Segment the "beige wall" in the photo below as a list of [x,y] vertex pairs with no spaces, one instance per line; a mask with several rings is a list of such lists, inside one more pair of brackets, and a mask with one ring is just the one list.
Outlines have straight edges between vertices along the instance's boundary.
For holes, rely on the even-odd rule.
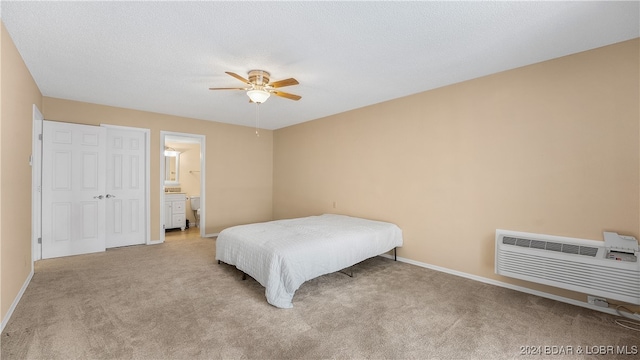
[[206,233],[215,233],[231,225],[268,220],[272,219],[272,164],[273,132],[265,130],[257,138],[251,128],[214,122],[141,111],[106,106],[53,98],[43,97],[43,114],[46,120],[61,121],[94,125],[108,124],[151,129],[151,240],[159,240],[160,218],[160,173],[160,130],[206,135]]
[[32,150],[32,125],[33,113],[32,109],[34,104],[42,110],[42,96],[3,24],[1,24],[0,57],[0,75],[1,79],[0,92],[0,161],[2,170],[0,174],[0,192],[2,196],[0,207],[0,267],[0,293],[0,313],[3,320],[13,302],[31,271],[31,168],[28,161]]
[[[200,195],[201,176],[200,175],[200,144],[165,142],[165,145],[175,149],[180,152],[179,171],[179,179],[181,191],[187,194],[187,196],[195,196]],[[193,212],[189,200],[187,200],[185,210],[186,208],[186,218],[189,219],[190,227],[194,227],[196,226],[194,213]]]
[[625,42],[465,82],[274,131],[274,219],[332,212],[390,221],[403,228],[405,244],[398,252],[400,257],[583,300],[582,295],[504,278],[494,274],[494,240],[496,228],[590,239],[602,239],[602,231],[609,230],[638,237],[640,228],[640,187],[639,40]]

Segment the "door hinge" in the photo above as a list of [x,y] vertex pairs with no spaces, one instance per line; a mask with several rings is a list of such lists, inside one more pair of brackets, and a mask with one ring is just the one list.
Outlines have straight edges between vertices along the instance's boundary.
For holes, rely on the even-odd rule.
[[37,240],[38,245],[39,244],[42,244],[42,239],[40,236]]

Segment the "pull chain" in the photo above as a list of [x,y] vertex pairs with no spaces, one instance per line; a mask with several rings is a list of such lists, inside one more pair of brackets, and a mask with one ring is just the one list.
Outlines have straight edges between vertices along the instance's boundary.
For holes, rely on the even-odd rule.
[[255,131],[257,137],[261,136],[259,134],[258,128],[259,126],[259,104],[261,103],[256,103],[256,114]]

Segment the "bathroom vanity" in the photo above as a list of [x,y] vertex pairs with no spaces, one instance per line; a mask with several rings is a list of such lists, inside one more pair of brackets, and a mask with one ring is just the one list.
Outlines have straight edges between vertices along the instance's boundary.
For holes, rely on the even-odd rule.
[[165,219],[164,223],[165,225],[165,229],[169,229],[180,228],[183,232],[186,227],[186,216],[185,212],[186,198],[186,193],[165,193],[165,200],[164,209]]

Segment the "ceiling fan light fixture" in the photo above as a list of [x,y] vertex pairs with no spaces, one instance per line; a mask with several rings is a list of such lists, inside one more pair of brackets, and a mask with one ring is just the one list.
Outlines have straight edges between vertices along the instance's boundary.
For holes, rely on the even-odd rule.
[[247,94],[252,101],[258,104],[264,102],[270,97],[270,93],[268,91],[260,89],[253,89],[247,91]]

